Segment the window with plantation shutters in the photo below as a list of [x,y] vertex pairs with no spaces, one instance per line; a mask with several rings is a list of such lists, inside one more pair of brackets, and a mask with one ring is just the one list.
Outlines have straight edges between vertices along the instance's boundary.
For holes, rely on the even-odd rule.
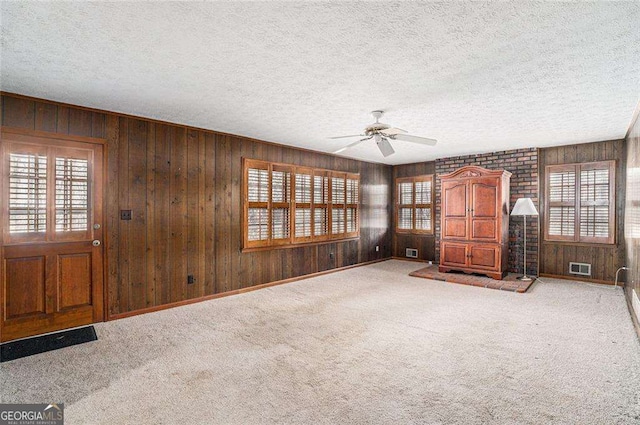
[[545,239],[552,241],[561,241],[611,244],[615,242],[615,160],[589,163],[546,166],[546,192]]
[[413,233],[432,234],[434,229],[433,224],[433,174],[413,177],[401,178],[396,178],[396,231],[400,233]]
[[3,149],[4,169],[2,182],[6,200],[3,231],[7,242],[46,242],[79,240],[90,235],[92,214],[91,207],[91,189],[92,155],[89,150],[31,144],[7,143]]
[[244,249],[285,246],[353,237],[357,237],[359,233],[359,175],[296,166],[249,159],[244,159]]

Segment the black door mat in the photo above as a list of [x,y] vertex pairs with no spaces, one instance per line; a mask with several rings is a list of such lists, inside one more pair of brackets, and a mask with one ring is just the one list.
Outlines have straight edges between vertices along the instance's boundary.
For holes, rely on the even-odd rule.
[[5,362],[66,347],[97,340],[97,336],[93,326],[79,328],[50,334],[5,343],[0,345],[0,362]]

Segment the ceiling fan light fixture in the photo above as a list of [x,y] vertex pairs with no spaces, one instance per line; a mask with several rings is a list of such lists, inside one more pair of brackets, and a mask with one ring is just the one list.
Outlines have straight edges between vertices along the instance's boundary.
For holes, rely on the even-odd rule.
[[387,157],[391,155],[395,152],[388,139],[380,136],[379,138],[374,138],[376,139],[376,143],[381,152],[384,157]]

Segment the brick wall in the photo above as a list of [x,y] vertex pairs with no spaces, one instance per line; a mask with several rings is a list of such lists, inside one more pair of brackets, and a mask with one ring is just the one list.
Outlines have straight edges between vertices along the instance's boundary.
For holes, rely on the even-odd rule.
[[[518,198],[530,197],[539,211],[538,192],[538,151],[534,148],[495,152],[486,154],[453,157],[436,160],[435,168],[436,174],[436,216],[435,221],[436,244],[435,248],[436,260],[439,260],[440,223],[441,185],[440,175],[451,173],[461,167],[468,165],[474,165],[496,170],[503,169],[512,173],[510,184],[510,211]],[[523,254],[523,217],[514,217],[510,219],[509,234],[509,248],[508,271],[516,273],[522,273]],[[537,276],[538,270],[538,221],[536,217],[527,218],[527,274]]]

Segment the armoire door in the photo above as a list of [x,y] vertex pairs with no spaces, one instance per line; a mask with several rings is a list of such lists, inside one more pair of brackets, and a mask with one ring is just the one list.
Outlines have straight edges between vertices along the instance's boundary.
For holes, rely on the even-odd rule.
[[469,260],[468,244],[451,242],[441,242],[441,252],[440,254],[442,259],[441,264],[442,265],[453,267],[467,267]]
[[488,242],[497,242],[499,238],[498,219],[500,212],[500,197],[498,179],[492,178],[480,178],[471,180],[470,185],[471,198],[470,207],[470,240]]
[[495,271],[499,271],[500,267],[500,252],[501,248],[500,245],[486,244],[469,244],[469,266],[478,269],[485,269]]
[[102,176],[102,145],[12,133],[3,131],[0,149],[1,155],[0,172],[2,176],[1,206],[2,228],[2,252],[0,304],[0,338],[1,342],[88,324],[103,320]]
[[462,240],[467,239],[468,231],[468,226],[467,213],[470,205],[469,200],[466,181],[451,180],[453,181],[442,181],[442,238],[458,239]]

